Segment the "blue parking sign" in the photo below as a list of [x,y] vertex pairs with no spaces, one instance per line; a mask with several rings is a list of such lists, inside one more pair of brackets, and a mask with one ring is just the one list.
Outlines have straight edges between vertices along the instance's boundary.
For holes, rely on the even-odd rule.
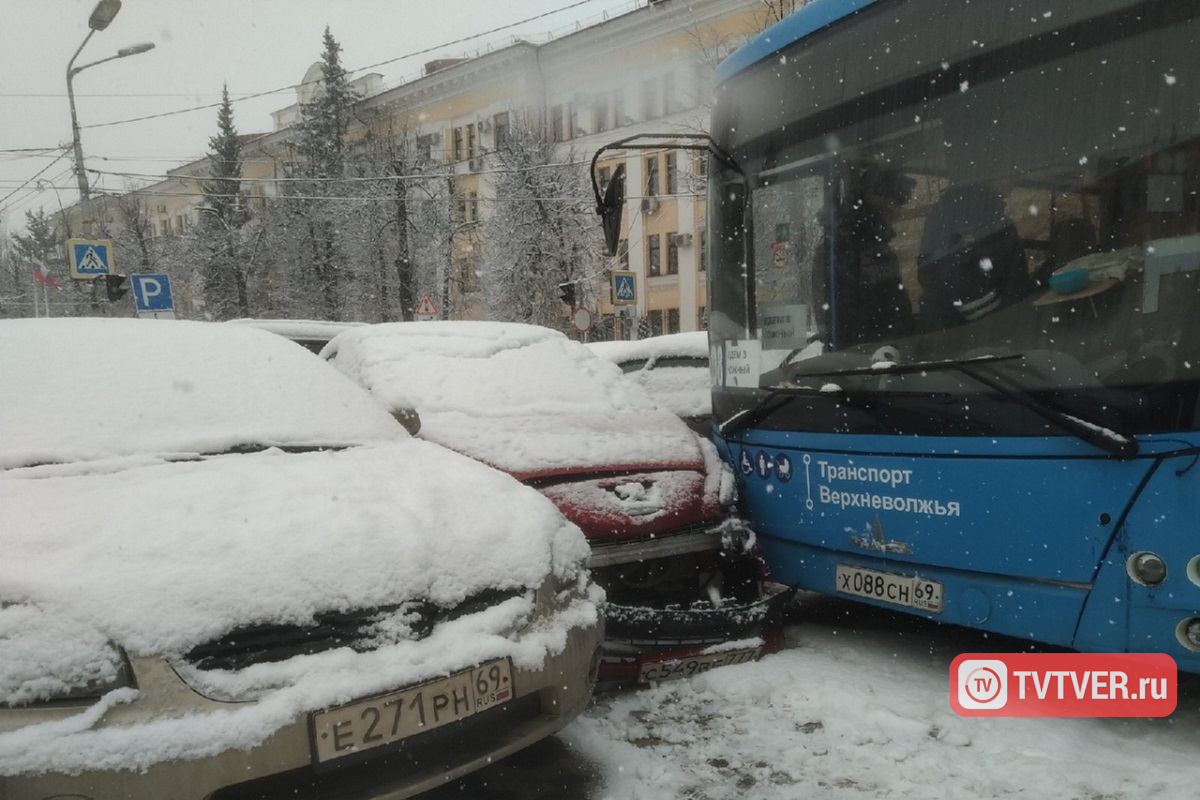
[[174,310],[169,276],[165,274],[135,274],[130,276],[131,285],[134,295],[136,310],[140,312],[165,312]]

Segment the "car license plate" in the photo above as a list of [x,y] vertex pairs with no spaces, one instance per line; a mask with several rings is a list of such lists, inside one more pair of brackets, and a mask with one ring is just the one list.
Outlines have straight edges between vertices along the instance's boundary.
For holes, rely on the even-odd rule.
[[943,609],[943,584],[914,576],[909,576],[886,573],[838,564],[836,572],[836,587],[838,592],[937,613],[941,613]]
[[392,743],[414,734],[434,729],[508,701],[513,697],[511,666],[507,659],[499,659],[453,675],[395,692],[311,714],[311,732],[316,762],[322,762]]
[[638,682],[654,682],[691,677],[721,666],[744,663],[757,659],[760,652],[759,648],[754,648],[686,658],[645,663],[641,665]]

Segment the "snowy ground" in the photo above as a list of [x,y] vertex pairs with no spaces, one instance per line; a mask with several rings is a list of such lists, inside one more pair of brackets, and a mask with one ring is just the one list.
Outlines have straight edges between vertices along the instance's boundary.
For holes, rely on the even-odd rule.
[[688,681],[599,696],[588,713],[560,735],[573,751],[596,766],[598,779],[578,795],[598,800],[782,800],[786,798],[1067,798],[1082,800],[1182,799],[1200,797],[1200,681],[1186,675],[1180,683],[1178,711],[1164,719],[1068,719],[960,718],[951,711],[948,696],[950,662],[961,652],[1013,652],[1029,645],[810,596],[798,607],[788,630],[789,649],[756,663],[720,669]]

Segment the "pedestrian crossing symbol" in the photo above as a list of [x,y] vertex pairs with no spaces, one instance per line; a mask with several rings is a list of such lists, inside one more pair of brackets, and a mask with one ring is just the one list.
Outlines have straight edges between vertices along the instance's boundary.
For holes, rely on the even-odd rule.
[[69,239],[68,244],[68,250],[70,257],[70,275],[72,279],[87,280],[115,273],[112,258],[113,247],[111,240],[97,240]]
[[636,304],[636,273],[629,271],[613,271],[612,276],[612,301],[614,305],[629,305]]

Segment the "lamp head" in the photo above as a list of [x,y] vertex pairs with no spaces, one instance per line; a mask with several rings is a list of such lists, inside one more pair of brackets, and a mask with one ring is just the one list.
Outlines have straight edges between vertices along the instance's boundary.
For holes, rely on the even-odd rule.
[[99,0],[92,12],[89,18],[88,23],[89,28],[94,31],[102,31],[110,24],[120,10],[122,4],[120,0]]

